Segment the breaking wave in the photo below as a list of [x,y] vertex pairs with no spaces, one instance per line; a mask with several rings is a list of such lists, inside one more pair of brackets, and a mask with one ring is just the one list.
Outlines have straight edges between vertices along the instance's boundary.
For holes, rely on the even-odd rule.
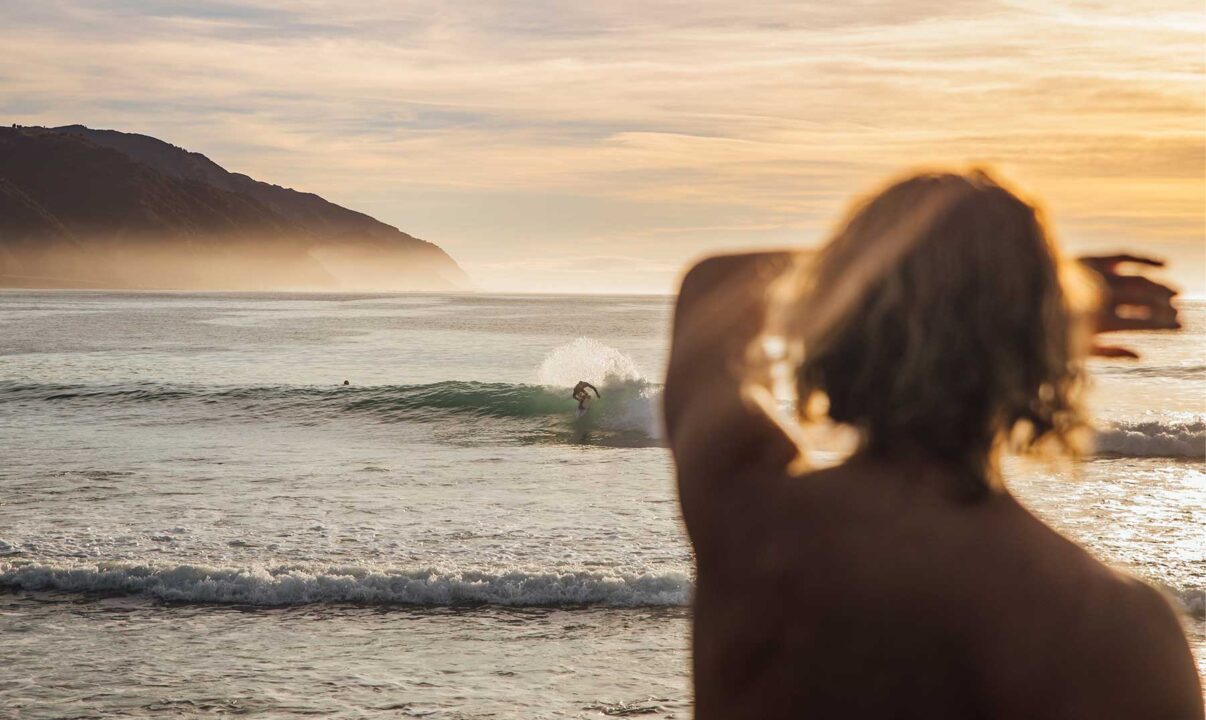
[[[576,606],[628,607],[688,606],[694,589],[691,578],[682,572],[643,573],[579,571],[462,571],[375,569],[354,566],[311,568],[292,566],[253,568],[225,568],[200,565],[155,566],[146,564],[110,562],[79,566],[44,565],[33,562],[0,560],[0,590],[39,591],[143,597],[163,602],[263,606],[284,606],[326,604],[457,606],[491,605],[519,607]],[[1201,588],[1169,590],[1186,613],[1201,619],[1206,611],[1206,595]]]
[[[563,379],[542,370],[542,379],[549,378],[549,385],[448,381],[417,385],[348,386],[257,386],[225,387],[139,383],[104,385],[23,384],[9,381],[0,382],[0,403],[69,403],[99,406],[153,403],[195,404],[204,414],[253,420],[266,417],[284,417],[311,424],[348,415],[364,416],[380,422],[433,422],[451,417],[529,420],[570,429],[591,429],[634,434],[656,445],[663,437],[660,422],[661,388],[634,375],[609,375],[601,384],[601,398],[593,403],[591,412],[581,419],[575,419],[576,406]],[[1097,454],[1136,457],[1206,458],[1206,422],[1201,420],[1117,422],[1098,430],[1095,443]]]
[[390,417],[413,419],[435,411],[493,417],[534,417],[563,414],[573,410],[574,404],[566,392],[532,385],[451,381],[419,385],[391,385],[355,387],[279,386],[225,387],[139,383],[103,386],[71,385],[22,385],[9,382],[0,383],[0,397],[8,401],[29,401],[95,403],[146,403],[196,401],[211,406],[226,405],[228,410],[264,415],[295,409],[323,409],[339,411],[363,411]]
[[[42,402],[102,406],[160,403],[193,404],[207,415],[253,419],[279,416],[310,423],[350,414],[370,417],[382,422],[435,421],[449,416],[574,421],[576,405],[567,388],[520,384],[446,381],[432,384],[330,387],[306,386],[257,386],[225,387],[136,383],[103,386],[87,385],[27,384],[0,381],[0,402],[19,403]],[[652,439],[660,437],[657,423],[660,388],[638,379],[603,381],[600,398],[582,422],[594,427],[643,432]]]
[[1154,378],[1182,380],[1201,380],[1206,379],[1206,365],[1194,364],[1168,365],[1129,365],[1115,364],[1096,367],[1094,371],[1094,375]]
[[[534,384],[450,380],[426,384],[361,386],[309,386],[285,385],[227,386],[135,382],[103,385],[0,382],[0,402],[14,405],[49,403],[107,409],[115,406],[133,408],[172,405],[173,413],[157,412],[158,418],[181,422],[214,417],[251,421],[275,417],[310,425],[351,415],[383,422],[436,422],[450,418],[469,419],[484,418],[526,421],[529,429],[553,430],[558,438],[570,431],[602,431],[626,435],[628,444],[659,444],[662,436],[660,425],[660,387],[643,379],[633,362],[624,354],[592,339],[580,338],[551,351],[538,369],[538,382]],[[589,413],[579,419],[569,390],[582,378],[598,385],[601,397],[593,402]]]
[[1184,422],[1154,421],[1132,422],[1118,422],[1099,431],[1096,438],[1096,450],[1097,454],[1137,457],[1158,457],[1201,458],[1206,457],[1206,423],[1201,419]]
[[308,569],[297,567],[257,568],[219,568],[197,565],[162,567],[128,563],[107,563],[74,567],[0,561],[0,589],[142,596],[166,602],[279,606],[330,603],[442,606],[471,605],[535,606],[590,605],[621,607],[687,605],[691,591],[691,579],[683,573],[616,573],[577,571],[442,572],[434,569],[392,570],[339,567]]

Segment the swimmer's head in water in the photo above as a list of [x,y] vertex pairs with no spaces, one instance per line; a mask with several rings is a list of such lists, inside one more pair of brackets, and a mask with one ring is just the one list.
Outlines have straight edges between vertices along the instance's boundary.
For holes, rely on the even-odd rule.
[[1081,321],[1087,302],[1072,267],[1064,266],[1036,209],[982,171],[965,174],[922,174],[902,180],[860,203],[808,269],[779,290],[796,294],[783,313],[782,331],[800,347],[796,380],[802,410],[826,405],[831,419],[861,429],[865,451],[880,454],[917,454],[951,460],[968,469],[977,482],[992,481],[996,448],[1007,438],[1028,449],[1052,441],[1069,451],[1085,425],[1080,396],[1088,335]]

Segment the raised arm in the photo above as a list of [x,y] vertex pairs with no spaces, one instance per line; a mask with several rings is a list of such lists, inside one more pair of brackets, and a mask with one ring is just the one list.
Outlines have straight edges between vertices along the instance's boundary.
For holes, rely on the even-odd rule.
[[597,398],[601,397],[597,388],[589,383],[585,383],[586,387],[593,391]]
[[760,367],[750,365],[748,349],[764,328],[768,284],[792,262],[789,252],[710,257],[691,269],[682,283],[675,313],[672,345],[664,396],[665,425],[677,470],[681,502],[688,529],[696,543],[729,514],[735,494],[760,491],[747,482],[750,477],[782,471],[798,457],[799,448],[774,418],[773,400]]
[[[1080,258],[1081,264],[1094,272],[1101,285],[1102,294],[1101,305],[1095,319],[1095,333],[1102,333],[1132,330],[1175,330],[1180,328],[1176,310],[1171,301],[1178,293],[1173,289],[1139,274],[1121,274],[1120,267],[1127,266],[1141,270],[1163,267],[1164,261],[1127,254],[1109,256]],[[1093,354],[1105,357],[1138,357],[1137,353],[1127,348],[1094,343]]]

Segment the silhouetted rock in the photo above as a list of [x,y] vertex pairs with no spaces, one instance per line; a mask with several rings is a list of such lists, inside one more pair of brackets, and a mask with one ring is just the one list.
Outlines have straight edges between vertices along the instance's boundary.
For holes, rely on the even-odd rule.
[[294,191],[229,172],[205,157],[150,137],[74,125],[60,128],[0,128],[0,286],[222,289],[314,289],[381,290],[446,289],[468,285],[463,272],[443,250],[363,214],[330,203],[316,195]]

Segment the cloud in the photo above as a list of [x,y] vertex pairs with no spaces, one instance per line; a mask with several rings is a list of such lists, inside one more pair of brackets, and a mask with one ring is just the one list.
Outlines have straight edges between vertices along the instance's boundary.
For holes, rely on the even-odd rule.
[[[1201,267],[1206,109],[1201,92],[1206,66],[1199,44],[1206,27],[1196,1],[1159,0],[1138,13],[1124,1],[954,0],[741,3],[716,0],[581,2],[474,0],[461,2],[362,0],[339,2],[48,0],[9,7],[0,34],[0,120],[30,124],[80,123],[148,133],[208,155],[230,169],[319,193],[440,243],[468,264],[518,262],[535,255],[639,255],[671,267],[707,249],[772,242],[817,242],[852,195],[913,164],[992,163],[1042,197],[1075,243],[1088,246],[1125,239]],[[658,282],[667,290],[675,274],[667,271]]]

